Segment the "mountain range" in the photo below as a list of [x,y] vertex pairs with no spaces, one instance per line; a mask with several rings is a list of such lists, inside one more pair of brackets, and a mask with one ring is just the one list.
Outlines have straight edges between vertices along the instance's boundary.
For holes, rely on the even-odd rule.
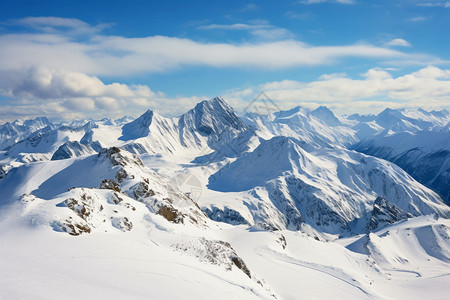
[[[200,103],[177,118],[166,118],[149,109],[136,119],[77,120],[66,123],[54,123],[44,117],[0,125],[0,238],[19,249],[16,259],[34,251],[42,264],[28,272],[24,281],[28,288],[18,294],[19,283],[2,286],[0,296],[21,298],[42,295],[39,284],[47,287],[49,276],[40,272],[39,267],[60,273],[72,269],[75,280],[84,284],[93,297],[121,297],[133,292],[136,298],[176,298],[181,292],[203,298],[221,291],[220,298],[293,298],[301,292],[307,298],[321,298],[339,295],[344,298],[421,298],[426,295],[413,289],[434,287],[431,299],[446,295],[450,253],[450,113],[445,110],[428,112],[421,109],[387,109],[377,115],[337,116],[324,105],[314,110],[301,107],[262,114],[248,112],[240,117],[220,96]],[[95,261],[98,268],[88,280],[82,268],[89,266],[89,257],[106,257],[115,263],[111,267]],[[0,278],[6,280],[8,273],[27,269],[28,259],[18,265],[7,262]],[[83,251],[87,255],[62,267],[53,258],[78,257]],[[67,274],[55,281],[62,287],[54,289],[54,296],[63,297]],[[121,270],[138,277],[132,282],[116,274],[105,278],[103,269],[119,275]],[[0,256],[15,258],[13,248],[1,243]],[[85,284],[100,275],[103,289]],[[62,250],[61,254],[35,243],[36,239]],[[116,249],[130,255],[115,253],[115,242],[124,244]],[[320,284],[327,285],[327,290],[319,289]],[[117,280],[121,282],[118,288],[112,283]],[[125,267],[120,261],[133,263]],[[143,283],[153,279],[149,287]]]

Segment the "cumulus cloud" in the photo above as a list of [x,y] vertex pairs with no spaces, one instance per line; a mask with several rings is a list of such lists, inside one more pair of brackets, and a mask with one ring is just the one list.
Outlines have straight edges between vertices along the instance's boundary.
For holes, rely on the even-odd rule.
[[256,96],[258,92],[263,91],[281,107],[286,109],[299,105],[312,108],[322,105],[327,105],[342,113],[361,112],[365,113],[379,111],[387,107],[419,107],[432,109],[437,108],[450,108],[450,71],[431,66],[416,71],[402,76],[395,77],[388,70],[377,68],[370,69],[358,79],[349,78],[347,74],[339,73],[322,75],[318,80],[311,82],[302,82],[290,80],[286,80],[267,83],[251,88],[252,93],[248,93],[243,97],[239,91],[230,91],[225,97],[231,98],[242,109],[251,98]]
[[398,39],[394,39],[386,43],[385,42],[385,46],[395,46],[410,47],[411,45],[410,43],[403,39],[397,38]]
[[163,99],[164,94],[160,92],[153,92],[149,87],[142,85],[129,85],[118,83],[105,84],[99,78],[79,72],[70,71],[59,69],[49,69],[42,67],[34,67],[27,70],[0,72],[0,77],[4,79],[0,83],[0,95],[11,97],[11,105],[0,107],[0,119],[11,119],[15,115],[22,113],[22,117],[30,115],[45,114],[51,117],[64,118],[75,113],[90,115],[110,113],[123,114],[124,110],[131,111],[136,111],[136,103],[145,99],[147,105],[152,103],[147,99]]
[[183,113],[194,106],[197,102],[207,97],[177,97],[173,98],[167,97],[162,91],[154,92],[146,85],[128,85],[121,83],[114,83],[106,84],[97,77],[83,73],[58,69],[50,69],[42,67],[35,67],[25,70],[0,72],[0,78],[5,79],[0,82],[0,95],[9,97],[11,99],[7,105],[0,106],[0,123],[20,118],[30,118],[39,115],[44,115],[54,119],[66,119],[90,117],[95,118],[102,118],[106,116],[115,117],[120,117],[126,115],[138,116],[148,109],[153,109],[164,115],[173,116]]
[[120,83],[104,84],[99,78],[79,72],[70,71],[58,69],[50,69],[42,67],[33,67],[25,71],[19,71],[14,74],[11,72],[3,72],[2,78],[6,78],[0,84],[0,90],[3,95],[15,97],[34,98],[50,99],[55,98],[92,97],[102,96],[111,97],[151,97],[155,94],[146,86],[138,85],[128,86]]

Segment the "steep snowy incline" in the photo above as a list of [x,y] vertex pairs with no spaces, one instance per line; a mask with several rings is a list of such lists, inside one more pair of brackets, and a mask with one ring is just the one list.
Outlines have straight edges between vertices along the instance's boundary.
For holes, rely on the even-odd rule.
[[384,137],[384,136],[368,139],[356,144],[352,148],[360,152],[388,160],[396,164],[402,168],[418,181],[440,194],[446,203],[450,205],[450,132],[440,131],[419,131],[421,132],[411,133],[404,132]]
[[[364,232],[368,228],[377,197],[382,197],[392,205],[385,208],[393,210],[397,209],[415,216],[425,214],[436,213],[442,216],[450,216],[450,208],[444,204],[439,196],[419,183],[397,166],[386,161],[343,149],[322,149],[308,152],[303,150],[301,142],[292,138],[276,137],[262,142],[258,148],[225,166],[209,178],[209,188],[216,191],[227,192],[244,192],[248,195],[241,198],[246,200],[247,212],[243,211],[241,215],[252,214],[253,220],[247,220],[251,225],[260,222],[275,228],[288,228],[297,230],[304,221],[319,230],[332,233],[353,232]],[[242,206],[237,205],[231,209],[242,212]]]

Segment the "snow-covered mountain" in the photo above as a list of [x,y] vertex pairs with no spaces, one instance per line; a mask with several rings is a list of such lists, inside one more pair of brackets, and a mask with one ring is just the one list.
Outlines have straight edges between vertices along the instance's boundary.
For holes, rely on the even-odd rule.
[[358,115],[352,115],[347,118],[350,120],[358,122],[353,126],[359,139],[363,140],[367,138],[371,138],[376,135],[389,135],[395,133],[406,132],[415,133],[413,132],[424,131],[439,130],[450,122],[450,113],[446,110],[428,112],[422,109],[393,109],[387,108],[377,115],[362,116]]
[[444,298],[449,294],[448,271],[450,260],[450,207],[441,200],[448,194],[449,113],[445,111],[401,110],[386,110],[378,115],[340,117],[324,106],[312,111],[299,107],[266,115],[248,114],[240,118],[221,97],[199,102],[193,109],[176,118],[167,118],[150,109],[137,118],[84,120],[55,124],[44,118],[8,123],[1,126],[0,145],[7,145],[0,155],[0,255],[3,259],[0,274],[0,298],[41,299],[55,298],[166,299],[193,297],[200,299],[265,299],[328,298],[351,299]]
[[418,181],[440,194],[447,204],[450,204],[450,133],[443,131],[420,131],[415,133],[404,132],[386,136],[377,137],[365,140],[353,146],[355,150],[391,161],[402,168]]
[[37,117],[37,118],[30,120],[23,121],[17,120],[12,123],[8,122],[0,126],[0,151],[27,137],[29,135],[38,130],[48,126],[55,126],[45,117]]
[[[265,139],[268,139],[275,136],[286,136],[295,138],[304,142],[314,147],[327,147],[344,146],[349,145],[357,141],[354,130],[348,127],[338,125],[334,119],[323,109],[319,109],[312,112],[306,108],[296,107],[290,110],[276,112],[266,115],[260,115],[253,113],[249,113],[244,116],[244,121],[249,125],[255,128],[257,135]],[[333,124],[331,127],[327,123]]]
[[251,137],[248,133],[250,130],[235,113],[233,109],[219,96],[210,100],[206,100],[199,103],[191,110],[177,118],[165,118],[152,111],[148,111],[132,122],[124,125],[122,128],[122,135],[118,140],[125,141],[124,148],[135,153],[149,153],[153,154],[162,153],[168,153],[178,155],[190,155],[193,159],[200,153],[205,154],[222,149],[224,144],[228,143],[237,138],[242,134],[246,137]]
[[[409,214],[415,216],[434,213],[444,217],[450,217],[450,208],[444,204],[438,195],[417,182],[404,171],[395,165],[379,159],[343,149],[323,149],[307,152],[301,147],[304,143],[289,137],[275,137],[270,140],[264,141],[252,152],[223,167],[209,178],[209,189],[225,192],[246,192],[253,197],[252,202],[248,209],[253,217],[248,223],[262,222],[273,228],[298,230],[304,222],[321,231],[330,233],[357,232],[365,231],[374,215],[376,198],[382,197],[389,203],[398,207],[405,219]],[[230,209],[239,210],[235,206]]]

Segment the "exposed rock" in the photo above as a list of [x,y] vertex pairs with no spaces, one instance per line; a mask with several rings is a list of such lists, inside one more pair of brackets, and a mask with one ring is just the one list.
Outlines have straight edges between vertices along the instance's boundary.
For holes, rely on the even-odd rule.
[[143,197],[144,198],[154,196],[155,194],[153,190],[149,189],[149,185],[147,182],[143,181],[141,181],[130,188],[131,192],[132,191],[134,198],[138,200],[138,199]]
[[1,167],[0,165],[0,179],[5,177],[7,173],[8,169],[6,166],[2,165]]
[[64,202],[67,207],[72,210],[79,216],[84,220],[88,220],[91,216],[95,209],[93,205],[94,204],[91,196],[84,194],[82,194],[80,200],[79,200],[72,198],[66,199]]
[[394,223],[403,219],[413,217],[412,215],[402,210],[382,197],[377,197],[374,204],[371,217],[368,225],[367,226],[367,232],[373,231],[386,225]]
[[280,234],[279,238],[276,241],[281,245],[283,249],[286,249],[287,245],[287,242],[285,237],[283,236],[285,235]]
[[119,193],[113,193],[111,197],[111,200],[113,204],[118,204],[124,200],[117,194]]
[[226,206],[222,209],[219,208],[215,206],[211,206],[211,210],[210,208],[204,208],[203,210],[207,215],[209,218],[215,221],[229,223],[229,224],[238,225],[242,224],[249,225],[249,222],[243,218],[241,214],[237,211],[229,208]]
[[91,228],[87,224],[79,223],[69,219],[70,220],[66,220],[60,224],[60,228],[65,232],[66,232],[71,235],[76,236],[80,235],[84,233],[89,233],[91,232]]
[[236,252],[228,242],[217,240],[208,240],[204,238],[189,240],[183,243],[172,245],[175,249],[197,257],[200,261],[204,261],[216,265],[224,266],[226,270],[232,270],[233,265],[235,266],[243,272],[250,278],[252,278],[251,272],[242,259],[238,256]]
[[126,151],[121,151],[121,149],[117,147],[113,147],[109,148],[105,148],[100,151],[98,155],[99,159],[101,157],[105,157],[109,159],[114,166],[121,165],[119,166],[124,166],[127,164],[134,164],[139,166],[142,167],[144,166],[142,161],[141,161],[139,157]]
[[131,221],[126,217],[121,217],[123,218],[113,218],[112,221],[112,225],[117,228],[123,231],[131,231],[131,230],[133,227],[133,225]]
[[101,183],[99,188],[102,189],[108,189],[113,190],[117,192],[120,192],[121,190],[119,184],[114,181],[115,180],[108,179],[104,179]]
[[128,177],[128,173],[122,168],[120,168],[117,172],[115,176],[116,180],[120,183],[125,179]]
[[[184,223],[184,215],[182,214],[176,209],[172,206],[164,205],[163,204],[157,213],[162,216],[169,221],[175,223]],[[198,222],[195,220],[194,218],[195,222]]]

